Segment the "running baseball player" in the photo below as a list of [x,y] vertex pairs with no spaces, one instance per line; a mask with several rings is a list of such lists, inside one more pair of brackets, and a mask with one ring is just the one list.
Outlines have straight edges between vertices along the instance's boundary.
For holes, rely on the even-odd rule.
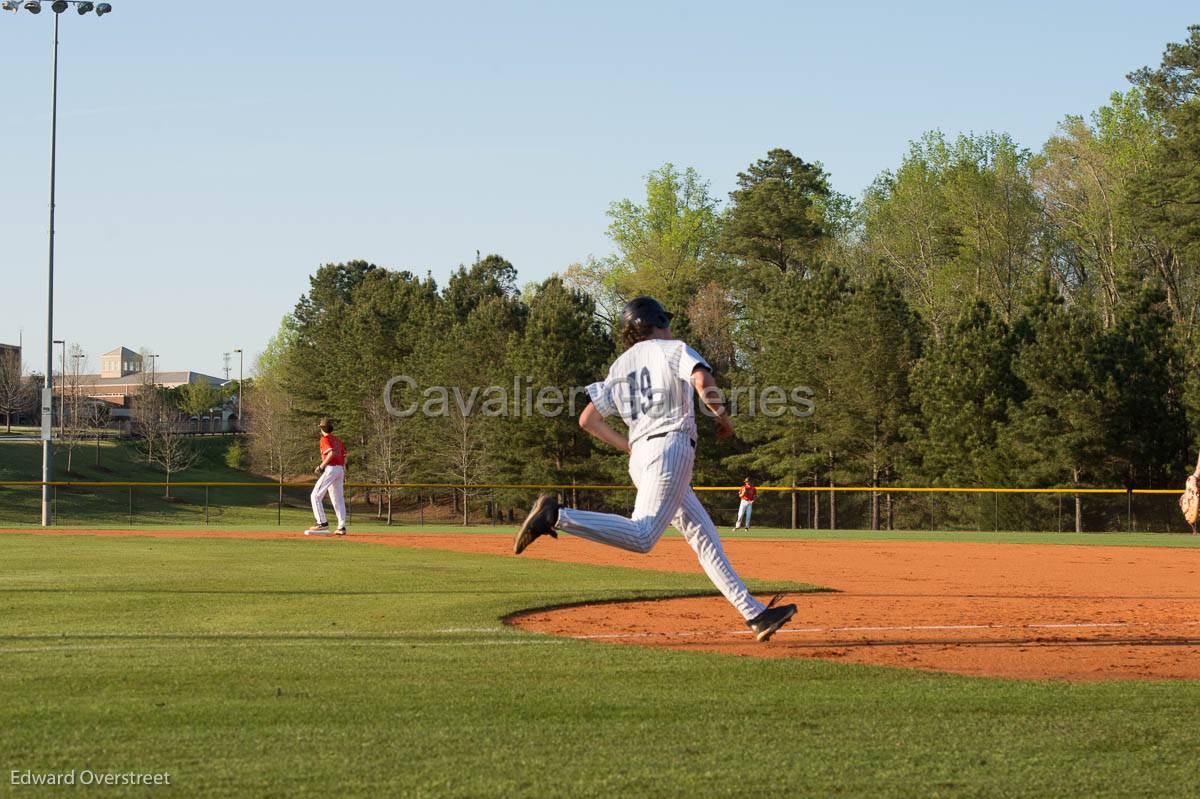
[[316,524],[305,531],[305,535],[329,535],[329,529],[324,504],[326,494],[330,495],[338,521],[338,527],[334,535],[343,536],[347,534],[344,494],[345,460],[345,448],[343,442],[333,434],[333,424],[328,418],[321,418],[319,425],[321,435],[319,446],[321,461],[313,471],[320,476],[311,494],[311,502]]
[[750,477],[746,477],[739,493],[739,509],[733,530],[743,529],[749,531],[750,527],[753,504],[757,496],[757,488],[753,485]]
[[[591,401],[580,415],[579,425],[600,440],[630,455],[629,472],[638,491],[632,517],[561,507],[554,495],[542,493],[514,539],[514,553],[520,555],[537,537],[566,532],[585,539],[639,553],[650,552],[670,523],[679,530],[696,553],[701,565],[714,584],[743,617],[759,641],[766,641],[796,613],[796,605],[765,605],[752,596],[727,559],[715,525],[691,488],[696,439],[693,398],[696,391],[716,419],[718,439],[729,437],[734,430],[706,361],[684,342],[673,339],[670,329],[671,317],[654,298],[637,297],[622,310],[620,333],[626,351],[614,362],[605,379],[587,387]],[[628,436],[620,434],[604,420],[618,414],[628,426]]]

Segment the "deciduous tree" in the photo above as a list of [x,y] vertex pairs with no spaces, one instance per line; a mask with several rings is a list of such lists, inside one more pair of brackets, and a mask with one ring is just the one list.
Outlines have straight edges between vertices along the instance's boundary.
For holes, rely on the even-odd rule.
[[0,412],[5,415],[6,432],[12,433],[12,416],[22,414],[36,405],[36,390],[33,382],[24,371],[20,355],[14,352],[7,351],[0,356]]

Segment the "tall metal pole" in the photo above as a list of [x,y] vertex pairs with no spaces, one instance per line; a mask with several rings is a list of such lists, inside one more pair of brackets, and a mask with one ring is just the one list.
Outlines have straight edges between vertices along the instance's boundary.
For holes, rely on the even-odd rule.
[[[56,164],[59,21],[60,15],[56,13],[54,17],[52,85],[52,113],[50,186],[47,321],[46,388],[52,398],[53,384],[52,362],[53,334],[54,262]],[[42,497],[42,526],[47,527],[53,524],[51,487],[47,485],[52,479],[53,455],[52,442],[47,438],[43,438]]]
[[237,350],[239,356],[239,375],[238,398],[237,412],[238,426],[238,431],[242,433],[242,403],[244,387],[243,374],[244,357],[242,348]]
[[[60,389],[60,423],[59,427],[61,440],[65,432],[65,392]],[[54,340],[53,344],[62,344],[62,349],[61,360],[62,364],[61,373],[64,384],[66,379],[66,341]]]

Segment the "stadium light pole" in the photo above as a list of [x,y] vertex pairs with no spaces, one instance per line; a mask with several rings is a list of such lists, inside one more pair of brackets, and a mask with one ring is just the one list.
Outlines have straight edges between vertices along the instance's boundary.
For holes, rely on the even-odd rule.
[[[47,281],[47,322],[46,383],[43,389],[42,408],[50,407],[52,414],[53,378],[52,372],[54,271],[57,126],[58,62],[60,16],[73,5],[81,16],[94,11],[98,18],[112,12],[110,3],[95,3],[85,0],[47,0],[54,19],[53,36],[50,178],[48,274]],[[49,427],[43,422],[42,509],[42,527],[53,525],[52,494],[49,484],[52,478],[53,450],[50,435],[52,418]],[[43,0],[2,0],[0,10],[16,13],[22,8],[35,16],[42,11]]]
[[239,356],[239,374],[238,397],[237,413],[238,429],[238,433],[242,432],[242,402],[244,386],[243,379],[243,372],[244,358],[243,351],[241,348],[234,350]]

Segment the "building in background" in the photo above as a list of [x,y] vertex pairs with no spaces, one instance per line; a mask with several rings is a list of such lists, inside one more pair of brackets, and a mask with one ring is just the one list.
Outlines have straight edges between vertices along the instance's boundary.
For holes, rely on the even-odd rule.
[[142,369],[142,355],[125,347],[121,347],[101,356],[101,367],[100,378],[105,379],[111,379],[120,378],[139,373]]
[[[76,375],[69,373],[56,382],[54,388],[56,397],[66,390],[68,398],[74,392],[107,406],[108,417],[116,428],[127,429],[132,415],[132,406],[138,393],[152,385],[169,390],[193,383],[206,383],[218,390],[228,382],[217,377],[193,371],[158,371],[152,368],[147,372],[141,354],[125,347],[119,347],[100,356],[100,372]],[[234,414],[231,407],[215,409],[213,418],[205,420],[195,420],[195,431],[200,432],[219,432],[231,429],[230,420]]]

